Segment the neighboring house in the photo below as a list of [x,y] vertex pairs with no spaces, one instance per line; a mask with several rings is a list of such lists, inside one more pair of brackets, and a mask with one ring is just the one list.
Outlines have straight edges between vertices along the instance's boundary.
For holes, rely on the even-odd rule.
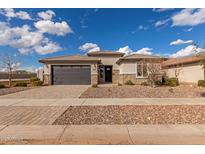
[[[24,72],[16,71],[12,73],[12,80],[15,81],[26,80],[30,80],[30,78],[35,77],[38,75],[36,73],[32,73]],[[8,81],[9,75],[9,73],[5,72],[0,72],[0,81]]]
[[36,75],[37,73],[37,78],[39,78],[42,82],[43,80],[44,72],[43,68],[41,68],[37,70]]
[[[196,82],[204,77],[203,72],[202,66],[199,64],[199,60],[197,58],[197,63],[187,63],[182,60],[185,58],[175,59],[169,59],[157,56],[150,55],[136,54],[126,56],[122,53],[118,52],[106,51],[99,51],[95,52],[91,52],[84,56],[80,55],[76,55],[64,56],[49,58],[39,60],[39,62],[44,63],[43,72],[43,80],[45,84],[54,85],[69,85],[92,84],[110,83],[119,84],[117,83],[123,84],[130,79],[134,84],[139,84],[147,80],[149,72],[147,66],[151,63],[158,64],[163,72],[167,72],[167,75],[171,77],[174,76],[172,69],[175,69],[175,65],[183,64],[184,73],[180,74],[180,81],[187,82]],[[195,72],[197,67],[197,72],[196,77],[191,77],[194,76],[193,72]],[[185,69],[185,63],[188,69],[189,70]]]
[[199,79],[200,80],[204,80],[205,78],[205,71],[202,64],[201,63],[205,58],[205,54],[202,54],[198,55],[186,57],[178,58],[173,58],[163,62],[162,64],[162,68],[166,71],[168,77],[173,77],[177,76],[175,75],[177,72],[178,76],[179,82],[190,83],[197,83]]

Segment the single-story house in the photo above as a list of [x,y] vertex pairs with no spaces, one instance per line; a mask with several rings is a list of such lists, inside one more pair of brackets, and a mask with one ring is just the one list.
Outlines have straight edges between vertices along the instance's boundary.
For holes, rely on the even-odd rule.
[[193,55],[195,56],[190,56],[179,58],[172,58],[163,62],[162,65],[162,69],[166,71],[167,76],[171,77],[175,77],[177,73],[177,75],[180,83],[197,83],[199,79],[200,80],[204,80],[205,78],[205,70],[202,61],[204,61],[205,59],[205,54],[203,53],[204,54]]
[[[166,72],[168,76],[174,76],[173,71],[176,65],[182,67],[184,71],[179,75],[180,81],[187,82],[196,82],[200,79],[203,79],[204,77],[202,66],[199,64],[200,58],[197,57],[197,61],[195,58],[190,58],[192,59],[191,63],[183,59],[187,58],[173,59],[169,59],[157,56],[150,55],[136,54],[126,56],[122,53],[118,52],[106,51],[99,51],[95,52],[91,52],[86,55],[71,55],[42,59],[38,61],[44,64],[43,71],[43,80],[45,84],[54,85],[72,85],[91,84],[110,83],[119,84],[117,83],[123,84],[129,80],[136,84],[139,84],[147,80],[149,72],[148,69],[149,64],[152,63],[159,65],[162,72]],[[196,74],[197,77],[194,77],[195,72]]]

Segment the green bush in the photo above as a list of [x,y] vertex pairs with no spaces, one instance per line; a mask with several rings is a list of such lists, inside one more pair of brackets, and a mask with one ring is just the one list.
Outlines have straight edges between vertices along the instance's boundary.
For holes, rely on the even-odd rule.
[[134,83],[130,80],[129,80],[125,82],[125,85],[134,85]]
[[0,84],[0,89],[3,88],[5,88],[5,85],[4,84]]
[[27,83],[23,81],[19,81],[17,82],[16,82],[14,86],[17,87],[27,87]]
[[32,77],[30,80],[31,83],[36,81],[40,81],[40,79],[36,77]]
[[148,86],[148,83],[145,81],[141,83],[141,85],[146,86]]
[[98,84],[92,84],[93,89],[94,88],[98,88]]
[[169,86],[174,87],[179,85],[178,79],[173,77],[174,78],[170,78],[166,79],[165,84],[165,85]]
[[205,87],[205,80],[199,80],[198,82],[198,86],[201,87]]
[[155,85],[161,86],[162,85],[163,85],[162,81],[158,80],[156,82],[155,80]]
[[42,86],[43,85],[43,81],[35,81],[31,82],[32,86]]

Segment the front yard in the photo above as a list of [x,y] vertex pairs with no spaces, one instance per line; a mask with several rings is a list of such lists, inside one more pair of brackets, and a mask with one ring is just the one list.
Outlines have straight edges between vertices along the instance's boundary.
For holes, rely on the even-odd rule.
[[164,86],[153,88],[149,86],[135,85],[127,85],[119,86],[115,85],[117,86],[103,87],[94,88],[92,87],[88,88],[80,97],[81,98],[190,98],[201,97],[205,97],[205,88],[200,88],[196,86],[186,85],[181,85],[176,87],[172,87]]
[[12,87],[10,88],[0,88],[0,96],[9,94],[18,92],[27,90],[35,87]]
[[72,106],[67,109],[54,123],[54,125],[100,125],[105,124],[109,125],[140,124],[205,124],[205,105],[108,105],[106,106]]

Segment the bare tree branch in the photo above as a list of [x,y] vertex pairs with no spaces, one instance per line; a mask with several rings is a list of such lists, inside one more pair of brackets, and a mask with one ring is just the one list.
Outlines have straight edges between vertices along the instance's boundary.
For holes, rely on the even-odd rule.
[[7,71],[9,75],[8,80],[9,78],[9,87],[11,87],[12,83],[12,72],[19,67],[18,64],[19,62],[17,61],[17,57],[16,57],[13,55],[6,53],[4,54],[2,54],[0,58],[0,67],[6,71]]

